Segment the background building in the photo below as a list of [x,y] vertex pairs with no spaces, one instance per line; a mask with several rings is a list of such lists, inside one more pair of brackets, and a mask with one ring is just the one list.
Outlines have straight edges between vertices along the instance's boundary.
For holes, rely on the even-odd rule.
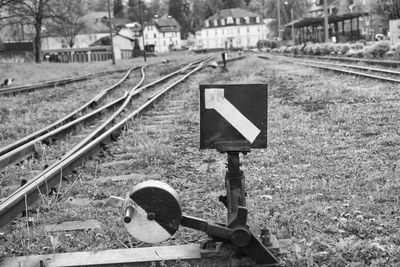
[[180,26],[176,19],[170,16],[165,15],[161,17],[156,16],[149,22],[145,24],[143,32],[145,41],[145,45],[146,51],[151,52],[157,52],[161,53],[166,52],[177,49],[181,49],[181,43]]
[[260,15],[253,13],[241,8],[235,8],[231,9],[224,9],[215,14],[204,21],[203,28],[196,32],[196,44],[197,48],[208,49],[220,49],[243,48],[256,47],[259,40],[265,39],[270,32]]
[[[356,41],[361,39],[370,40],[374,40],[377,34],[387,35],[389,26],[388,21],[379,11],[379,2],[375,0],[328,0],[328,12],[329,38],[335,37],[338,42]],[[296,43],[315,42],[324,42],[324,34],[323,25],[324,21],[323,0],[315,2],[302,18],[293,21],[285,25],[286,32],[290,32],[290,28],[294,23]]]

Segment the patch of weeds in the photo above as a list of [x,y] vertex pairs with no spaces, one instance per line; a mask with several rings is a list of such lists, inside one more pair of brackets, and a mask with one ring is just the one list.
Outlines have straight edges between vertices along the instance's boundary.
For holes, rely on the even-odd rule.
[[328,104],[330,104],[332,103],[326,100],[314,100],[310,99],[308,100],[303,101],[305,102],[296,103],[301,105],[304,111],[309,112],[317,112],[315,111],[325,110]]
[[381,135],[381,133],[379,129],[374,128],[372,129],[367,129],[361,133],[361,136],[369,138],[367,137],[369,137]]

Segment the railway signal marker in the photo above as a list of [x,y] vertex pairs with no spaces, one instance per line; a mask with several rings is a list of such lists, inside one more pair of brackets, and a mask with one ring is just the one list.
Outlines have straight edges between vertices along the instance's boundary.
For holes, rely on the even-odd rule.
[[213,148],[219,148],[221,143],[237,144],[241,143],[253,148],[265,148],[267,145],[267,84],[227,84],[223,85],[200,85],[200,149]]
[[205,109],[214,109],[226,120],[237,130],[251,143],[255,142],[254,141],[261,131],[250,121],[234,106],[224,97],[224,88],[209,88],[205,90]]

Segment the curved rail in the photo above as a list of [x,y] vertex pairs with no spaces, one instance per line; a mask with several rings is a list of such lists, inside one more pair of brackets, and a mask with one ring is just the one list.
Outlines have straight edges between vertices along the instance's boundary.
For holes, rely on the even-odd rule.
[[[80,115],[80,114],[84,112],[88,109],[95,106],[101,100],[106,96],[109,92],[117,87],[125,81],[133,70],[140,68],[141,67],[131,67],[126,73],[123,77],[114,84],[105,89],[98,94],[93,98],[83,105],[57,121],[48,126],[10,144],[0,149],[0,159],[5,154],[25,144],[46,134],[59,127],[77,119]],[[0,169],[4,167],[0,161]]]
[[[295,60],[290,62],[296,62],[294,63],[299,64],[311,67],[317,68],[334,71],[336,72],[354,75],[364,77],[375,79],[383,81],[396,83],[400,83],[400,80],[392,78],[381,76],[370,74],[363,72],[359,72],[346,69],[324,66],[323,65],[331,65],[341,67],[353,68],[360,69],[368,71],[373,71],[378,72],[395,75],[400,75],[400,72],[373,68],[343,64],[339,64],[324,62],[320,62],[298,59]],[[260,58],[266,59],[270,59],[272,58],[261,56],[257,56]],[[313,62],[311,63],[306,63],[308,62]],[[318,63],[316,64],[311,64],[313,63]],[[318,65],[318,64],[322,64],[322,65]]]
[[[63,120],[64,124],[54,123],[45,129],[35,133],[12,144],[0,150],[0,169],[1,169],[9,165],[22,160],[35,154],[35,144],[39,142],[46,142],[46,140],[52,140],[58,136],[70,131],[79,123],[88,122],[92,121],[95,117],[99,115],[104,111],[111,109],[123,103],[123,107],[125,107],[132,97],[138,94],[143,90],[154,85],[172,77],[173,76],[178,74],[191,65],[188,65],[159,79],[140,88],[136,88],[143,82],[143,78],[139,85],[132,89],[130,93],[104,106],[85,115],[69,121]],[[110,89],[120,84],[121,80],[117,84],[104,90],[81,108],[66,116],[66,118],[70,118],[72,119],[81,111],[88,106],[100,100],[100,96],[103,97],[107,94]],[[107,120],[107,124],[102,127],[104,128],[114,120]],[[86,142],[94,136],[89,137],[85,138]],[[94,132],[98,133],[102,130],[98,129]],[[141,71],[144,77],[143,66]],[[199,61],[194,61],[193,65]],[[129,73],[128,71],[125,80]],[[116,114],[113,118],[117,116]]]
[[320,59],[334,60],[338,61],[351,62],[365,63],[368,64],[379,65],[392,67],[396,67],[400,66],[400,61],[381,60],[369,59],[356,58],[344,57],[323,56],[322,56],[307,56],[312,58],[314,57]]
[[[62,176],[69,172],[86,158],[91,156],[97,151],[106,143],[113,141],[127,125],[128,121],[140,115],[150,107],[162,96],[171,89],[188,78],[189,76],[206,66],[209,58],[199,63],[191,63],[190,65],[198,64],[194,68],[172,83],[161,90],[137,109],[130,113],[125,118],[118,122],[109,129],[105,131],[100,131],[98,136],[83,146],[78,148],[75,152],[65,156],[60,160],[54,164],[52,168],[48,168],[43,172],[13,193],[0,203],[0,228],[11,221],[28,205],[32,204],[39,198],[40,194],[46,194],[49,188],[57,185],[60,181]],[[131,90],[130,96],[132,96],[141,89],[137,87],[137,90]],[[182,72],[182,69],[178,71]]]
[[26,85],[17,86],[0,89],[0,95],[3,94],[8,94],[21,92],[35,90],[42,89],[50,87],[63,85],[71,83],[83,81],[92,78],[105,75],[127,71],[127,69],[123,69],[121,70],[115,70],[105,71],[97,73],[94,73],[77,77],[75,78],[67,78],[54,80],[41,83]]

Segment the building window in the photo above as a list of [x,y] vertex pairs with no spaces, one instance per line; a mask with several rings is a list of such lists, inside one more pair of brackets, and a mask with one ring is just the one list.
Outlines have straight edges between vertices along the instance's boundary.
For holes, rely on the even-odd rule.
[[154,33],[154,37],[156,40],[157,36],[156,33]]
[[209,21],[207,19],[205,22],[205,26],[208,27],[209,27]]
[[240,18],[236,18],[236,24],[240,25]]
[[218,26],[218,20],[216,19],[214,19],[214,26]]
[[227,20],[227,24],[233,24],[233,17],[228,17]]
[[223,19],[221,19],[220,22],[223,27],[225,24],[225,20]]
[[260,23],[261,22],[260,17],[256,17],[256,23]]
[[240,27],[237,28],[237,33],[240,34]]
[[245,23],[248,24],[250,23],[250,18],[249,17],[245,17]]
[[165,38],[165,31],[163,34],[163,38]]
[[247,28],[247,33],[251,32],[250,31],[250,27],[249,26],[245,27]]

